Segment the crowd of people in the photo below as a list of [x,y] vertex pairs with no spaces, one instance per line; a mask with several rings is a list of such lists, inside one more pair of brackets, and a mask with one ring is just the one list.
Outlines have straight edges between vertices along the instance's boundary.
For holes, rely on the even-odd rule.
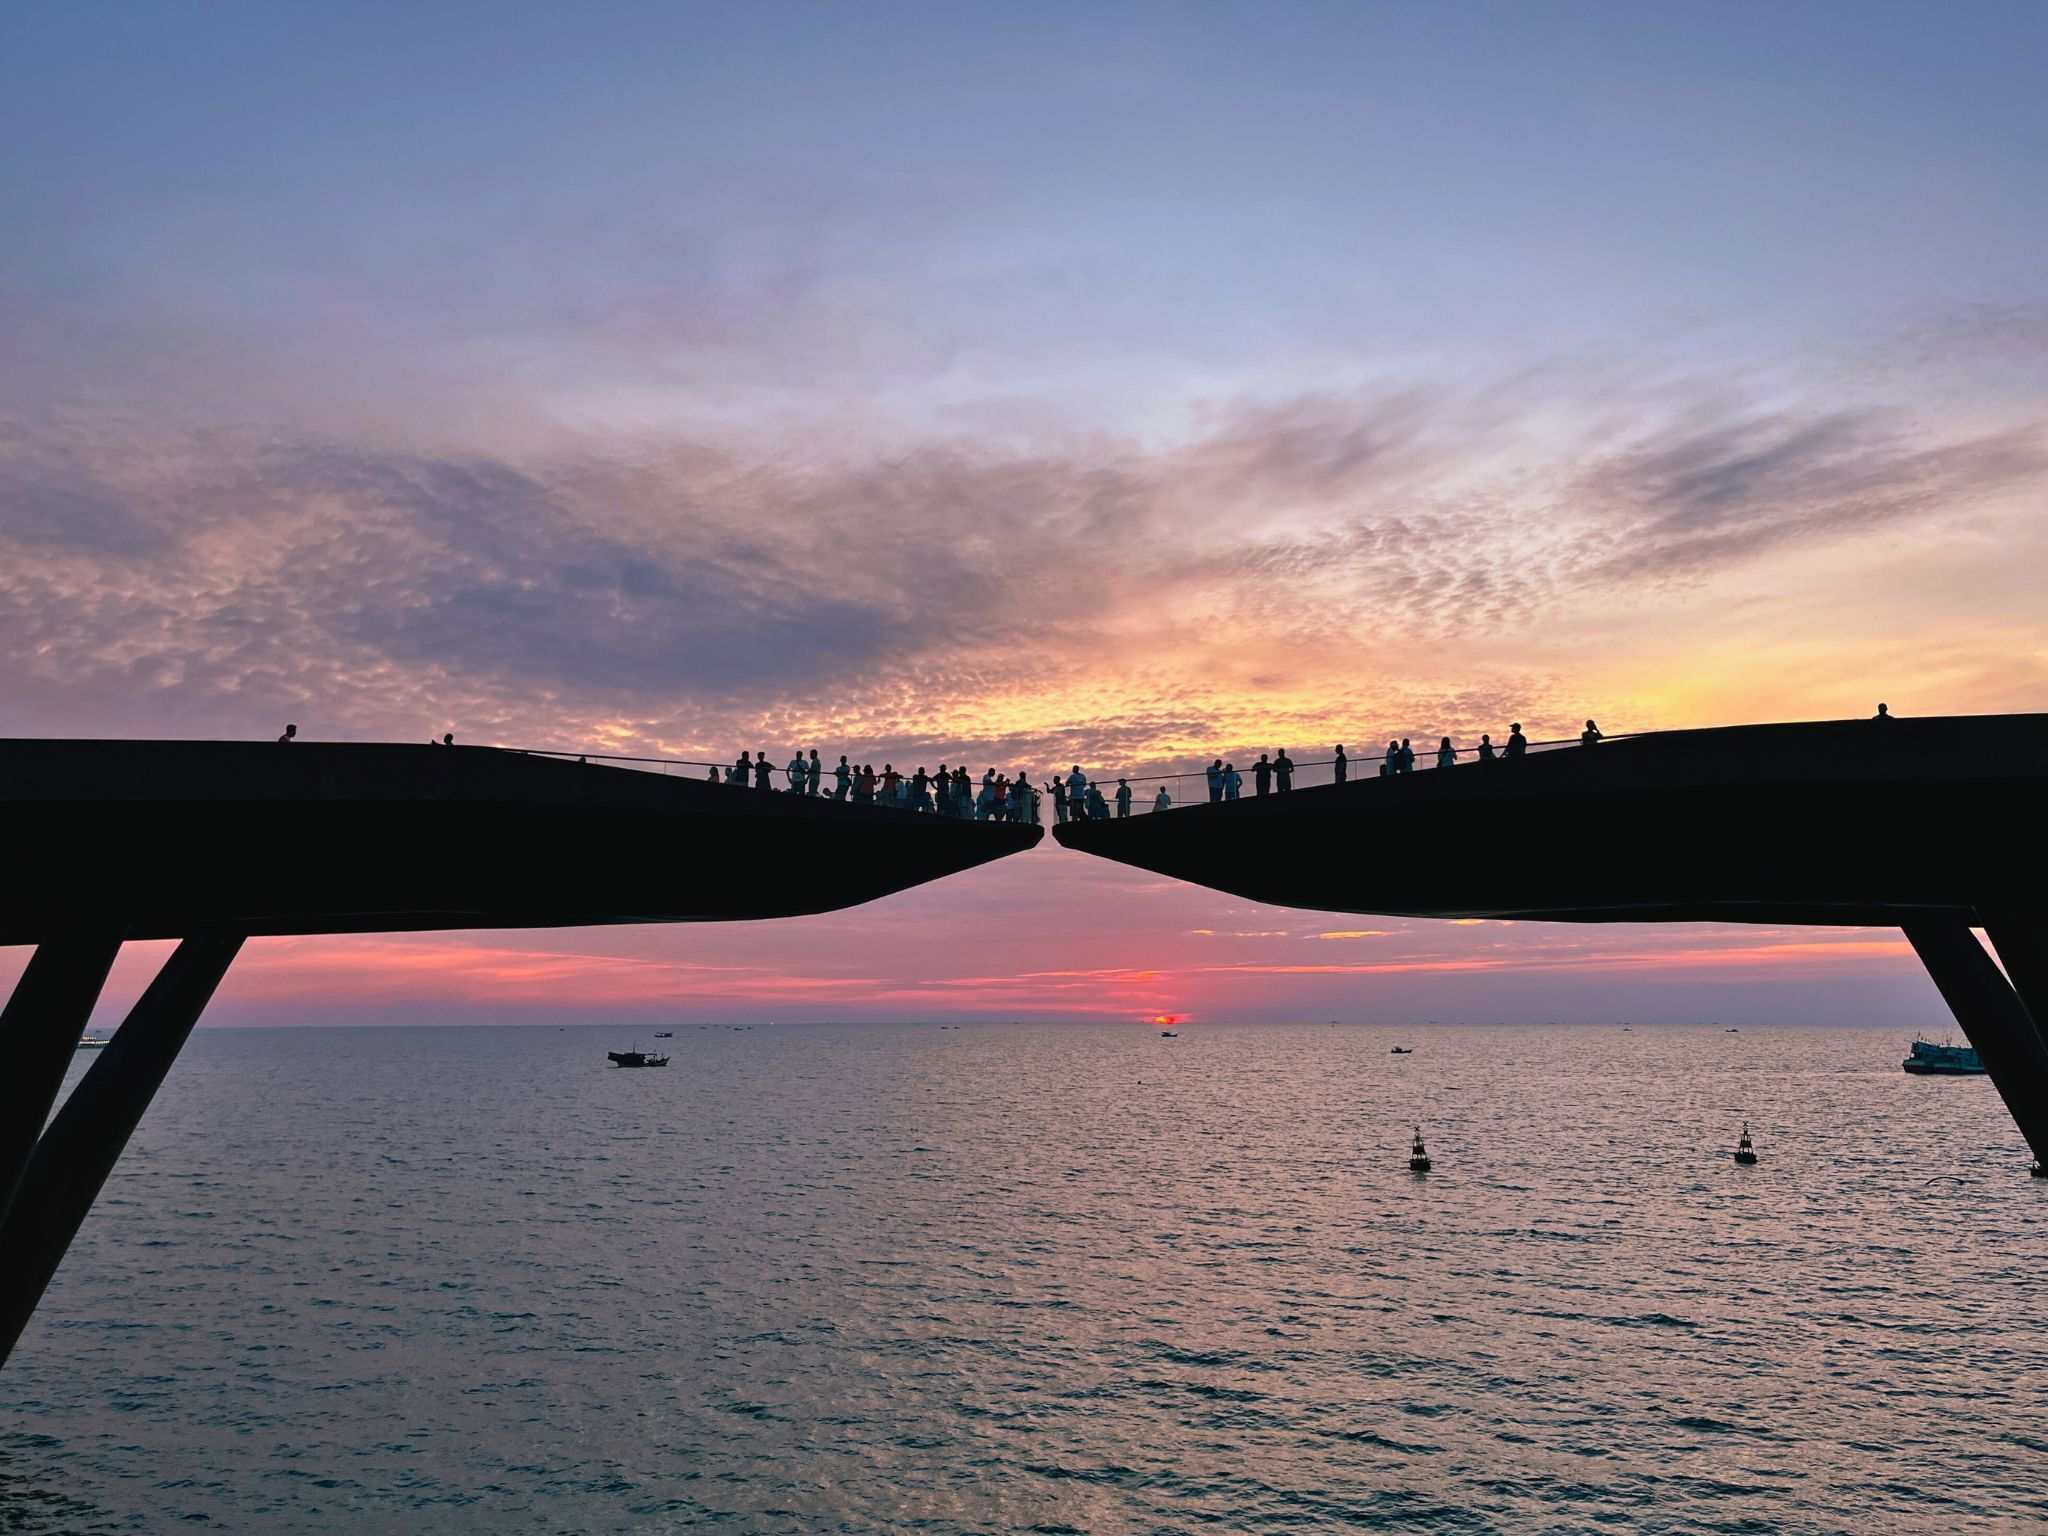
[[[765,751],[751,756],[745,751],[723,771],[723,783],[765,791],[777,789],[776,778],[783,779],[783,792],[812,796],[827,796],[835,801],[888,806],[955,819],[1038,824],[1040,817],[1039,795],[1022,772],[1013,777],[988,768],[977,784],[964,764],[952,767],[942,763],[934,774],[921,765],[908,775],[886,762],[879,771],[872,764],[852,765],[844,754],[828,774],[816,749],[794,753],[785,767],[775,767]],[[722,771],[715,765],[708,770],[711,781],[719,783]]]
[[[829,771],[815,749],[793,753],[786,766],[776,767],[765,751],[752,755],[743,751],[729,767],[710,766],[710,780],[769,792],[781,786],[785,792],[896,808],[965,820],[1040,824],[1043,799],[1050,798],[1056,823],[1130,817],[1135,797],[1129,778],[1119,778],[1106,793],[1107,779],[1090,780],[1079,764],[1040,787],[1020,771],[1013,776],[986,769],[977,784],[964,765],[902,773],[886,762],[878,772],[871,764],[853,765],[843,754]],[[1261,753],[1250,769],[1255,796],[1288,792],[1298,766],[1283,747],[1273,754]],[[1233,764],[1217,757],[1204,772],[1210,802],[1241,799],[1245,778]],[[1522,758],[1530,746],[1518,721],[1498,747],[1487,732],[1469,754],[1481,763]],[[1390,740],[1376,770],[1382,778],[1414,772],[1419,758],[1410,737]],[[1335,784],[1348,782],[1352,763],[1340,742],[1330,761]],[[1461,753],[1445,735],[1434,752],[1436,767],[1453,767]],[[1161,780],[1149,807],[1155,811],[1168,810],[1174,801]],[[1604,738],[1591,718],[1578,739],[1590,747]]]

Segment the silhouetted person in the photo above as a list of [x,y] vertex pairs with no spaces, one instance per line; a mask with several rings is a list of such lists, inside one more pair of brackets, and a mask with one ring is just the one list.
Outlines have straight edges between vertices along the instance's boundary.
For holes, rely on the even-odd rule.
[[1593,719],[1588,719],[1580,738],[1581,745],[1588,747],[1596,745],[1604,738]]
[[1399,759],[1398,772],[1405,774],[1414,772],[1416,757],[1409,737],[1401,740],[1399,751]]
[[860,802],[871,804],[875,801],[877,779],[872,765],[862,765],[856,780],[855,796]]
[[913,808],[919,810],[926,809],[927,794],[931,779],[923,765],[919,765],[912,776],[910,782]]
[[851,788],[853,773],[846,756],[842,754],[834,771],[835,783],[833,798],[838,801],[843,802],[847,800]]
[[1286,751],[1283,747],[1278,753],[1273,765],[1278,793],[1290,792],[1295,764],[1287,755]]
[[755,788],[762,791],[767,791],[771,789],[772,770],[766,757],[765,749],[757,753],[754,767],[755,777]]
[[1234,801],[1240,799],[1242,786],[1242,777],[1234,767],[1234,764],[1226,764],[1223,778],[1225,800]]
[[1209,798],[1212,803],[1223,799],[1223,763],[1220,758],[1213,761],[1206,771],[1206,776]]
[[1051,781],[1049,788],[1053,799],[1056,824],[1065,824],[1068,819],[1068,792],[1064,780],[1056,774]]
[[1348,761],[1342,743],[1336,745],[1333,761],[1333,782],[1337,784],[1345,784],[1348,778]]
[[1440,769],[1455,766],[1456,754],[1450,737],[1446,736],[1441,739],[1437,755],[1437,765]]
[[817,750],[811,748],[806,766],[806,786],[805,791],[808,796],[815,796],[819,794],[821,785],[822,767]]
[[297,728],[295,723],[288,723],[283,732],[276,740],[281,744],[293,742],[296,738]]
[[1108,819],[1109,813],[1108,803],[1102,795],[1099,781],[1088,786],[1086,799],[1088,815],[1090,820]]
[[1889,721],[1893,718],[1890,714],[1887,703],[1881,702],[1877,705],[1876,713],[1873,719],[1879,721]]
[[1256,796],[1261,797],[1268,795],[1271,785],[1272,767],[1267,754],[1262,753],[1254,765],[1253,772]]
[[1120,777],[1115,797],[1117,819],[1125,819],[1129,817],[1132,798],[1132,791],[1127,780]]
[[1378,770],[1380,777],[1390,777],[1400,772],[1400,749],[1398,740],[1390,740]]
[[801,748],[794,751],[786,770],[788,781],[787,792],[794,794],[802,794],[808,774],[807,766]]
[[971,819],[973,790],[968,771],[963,764],[956,766],[953,777],[954,797],[954,812],[957,818],[964,820]]
[[1168,810],[1171,806],[1171,798],[1166,787],[1162,784],[1156,793],[1152,808],[1156,812]]
[[893,768],[893,764],[885,763],[881,781],[883,802],[894,805],[901,803],[899,792],[903,777]]
[[1527,755],[1528,745],[1521,723],[1512,723],[1504,755],[1510,759],[1517,759]]
[[1481,741],[1477,749],[1477,757],[1480,762],[1492,762],[1496,760],[1497,754],[1490,738],[1490,734],[1483,733]]
[[1070,816],[1075,820],[1087,820],[1093,808],[1088,799],[1089,782],[1078,764],[1074,765],[1068,776],[1068,793]]
[[743,750],[732,767],[727,771],[727,784],[737,784],[742,787],[746,786],[750,777],[751,763],[749,754]]
[[720,768],[716,764],[708,766],[708,777],[709,781],[715,784],[720,782]]

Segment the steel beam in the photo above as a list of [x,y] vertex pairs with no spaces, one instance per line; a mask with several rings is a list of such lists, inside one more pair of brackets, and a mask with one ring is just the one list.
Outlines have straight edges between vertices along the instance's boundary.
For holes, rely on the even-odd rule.
[[2025,1005],[2039,1035],[2048,1050],[2048,911],[1995,910],[1983,913],[1985,931],[2016,991]]
[[36,949],[0,1016],[0,1227],[4,1227],[14,1196],[119,947],[119,939],[102,935],[77,935],[46,941]]
[[2048,1169],[2048,1048],[2020,996],[1967,925],[1959,919],[1923,919],[1905,926],[1905,933],[1981,1059],[2036,1159],[2035,1173]]
[[206,935],[182,940],[36,1144],[0,1238],[0,1364],[4,1364],[123,1149],[244,940],[240,935]]

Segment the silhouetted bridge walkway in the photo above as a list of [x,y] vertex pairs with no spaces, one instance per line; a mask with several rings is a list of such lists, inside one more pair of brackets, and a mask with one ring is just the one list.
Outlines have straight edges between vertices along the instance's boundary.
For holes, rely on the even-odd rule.
[[[0,887],[0,944],[38,946],[0,1017],[0,1362],[4,1362],[120,1153],[243,942],[249,936],[707,921],[791,916],[845,908],[1023,850],[1040,841],[1040,828],[964,821],[490,748],[367,744],[0,740],[0,802],[14,877]],[[121,943],[167,937],[181,942],[53,1120],[49,1111]]]
[[[2048,1166],[2048,840],[2048,714],[1763,725],[1648,734],[1492,763],[1475,763],[1181,808],[1169,814],[1062,824],[1053,830],[1061,845],[1267,903],[1366,915],[1594,922],[1724,922],[1903,928],[1982,1058],[2037,1157]],[[1970,931],[1985,929],[2006,969],[2003,975]]]

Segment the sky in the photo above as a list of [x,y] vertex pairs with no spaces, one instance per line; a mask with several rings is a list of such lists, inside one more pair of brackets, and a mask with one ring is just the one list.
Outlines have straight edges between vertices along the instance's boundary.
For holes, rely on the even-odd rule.
[[[2036,4],[1322,6],[81,4],[10,15],[0,77],[0,735],[144,736],[428,740],[715,758],[813,747],[861,760],[1143,773],[1286,747],[1569,729],[1590,713],[1610,732],[1748,721],[2048,709],[2048,96],[2048,10]],[[911,1018],[1785,1021],[1941,1027],[1940,1003],[1894,932],[1426,923],[1264,908],[1055,849],[1030,854],[846,913],[775,924],[252,942],[208,1015],[224,1023]],[[133,995],[162,946],[124,955],[107,1007]]]

